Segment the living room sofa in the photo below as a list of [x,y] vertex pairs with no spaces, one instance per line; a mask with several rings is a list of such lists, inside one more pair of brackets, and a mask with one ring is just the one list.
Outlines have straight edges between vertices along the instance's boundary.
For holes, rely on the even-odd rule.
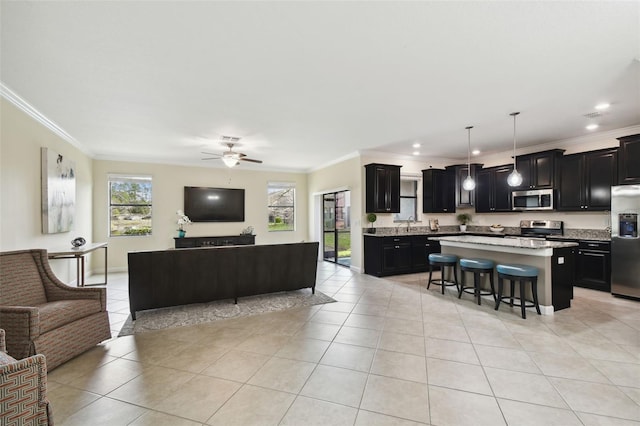
[[50,370],[111,337],[108,314],[106,308],[106,288],[79,288],[67,286],[55,276],[48,263],[47,251],[42,249],[0,252],[0,327],[5,329],[7,351],[13,358],[20,359],[37,354],[45,355]]
[[276,292],[310,288],[314,294],[317,267],[319,242],[302,242],[288,244],[252,245],[198,248],[172,249],[157,251],[131,252],[128,255],[129,279],[129,297],[132,319],[136,320],[136,311],[197,303],[203,303],[225,299],[233,299],[237,302],[240,297]]

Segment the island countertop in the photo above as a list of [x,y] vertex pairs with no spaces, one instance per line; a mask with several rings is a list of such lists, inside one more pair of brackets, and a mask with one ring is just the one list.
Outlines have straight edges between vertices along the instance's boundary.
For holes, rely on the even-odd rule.
[[474,248],[480,248],[484,250],[529,254],[535,256],[551,256],[554,248],[564,248],[577,246],[578,244],[574,242],[550,241],[520,237],[513,237],[497,238],[478,236],[461,235],[459,236],[453,236],[435,237],[431,239],[440,241],[441,246],[446,246]]

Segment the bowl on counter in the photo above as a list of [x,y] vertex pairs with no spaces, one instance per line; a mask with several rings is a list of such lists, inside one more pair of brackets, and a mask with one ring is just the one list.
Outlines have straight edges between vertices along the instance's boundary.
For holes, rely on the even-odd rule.
[[496,227],[492,226],[489,227],[490,231],[495,232],[502,232],[504,229],[504,227],[500,226]]

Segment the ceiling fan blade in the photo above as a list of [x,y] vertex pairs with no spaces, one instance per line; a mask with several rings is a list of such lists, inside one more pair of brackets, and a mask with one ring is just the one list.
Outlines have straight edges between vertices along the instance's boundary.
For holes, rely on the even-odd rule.
[[261,160],[257,160],[244,157],[242,157],[238,160],[244,161],[256,163],[262,163],[262,161]]
[[216,153],[206,152],[202,151],[201,154],[209,155],[210,156],[214,156],[216,158],[220,158],[221,156],[221,155]]
[[219,157],[204,157],[206,158],[201,158],[201,160],[216,160],[221,158]]

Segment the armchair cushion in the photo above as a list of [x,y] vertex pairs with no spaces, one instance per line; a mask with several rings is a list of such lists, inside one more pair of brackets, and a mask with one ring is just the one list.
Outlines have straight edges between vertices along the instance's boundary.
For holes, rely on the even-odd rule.
[[12,256],[3,257],[2,262],[2,305],[33,306],[47,302],[45,290],[37,264],[33,256],[29,251],[25,251]]
[[40,326],[39,333],[43,334],[67,324],[100,312],[101,308],[99,300],[93,300],[81,299],[79,300],[66,300],[51,302],[35,306],[38,308],[40,320],[39,323]]

